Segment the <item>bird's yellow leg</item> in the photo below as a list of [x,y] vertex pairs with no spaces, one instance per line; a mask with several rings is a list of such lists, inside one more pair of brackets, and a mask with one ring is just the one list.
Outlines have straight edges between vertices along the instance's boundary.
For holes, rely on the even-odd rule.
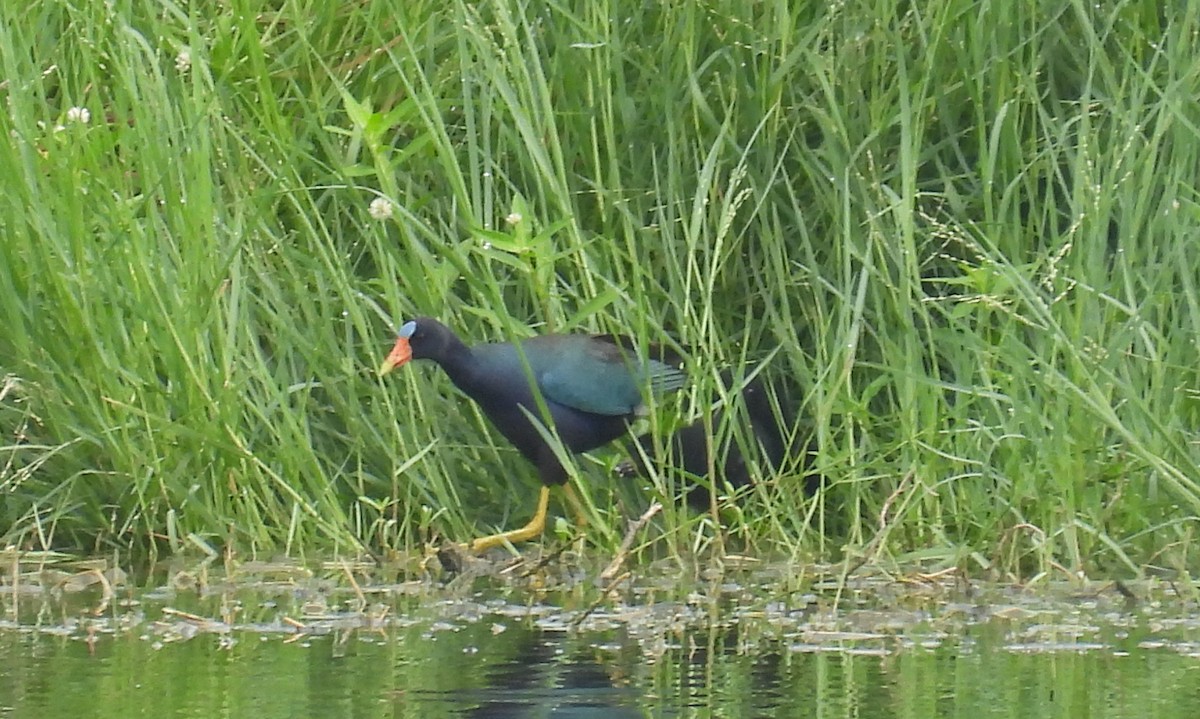
[[492,535],[477,538],[470,543],[470,550],[474,552],[481,552],[508,543],[516,543],[526,541],[540,535],[544,528],[548,508],[549,496],[549,487],[543,485],[540,490],[538,505],[534,515],[526,525],[520,528]]
[[577,527],[581,529],[588,525],[587,515],[584,504],[574,490],[569,481],[563,485],[564,494],[574,513]]

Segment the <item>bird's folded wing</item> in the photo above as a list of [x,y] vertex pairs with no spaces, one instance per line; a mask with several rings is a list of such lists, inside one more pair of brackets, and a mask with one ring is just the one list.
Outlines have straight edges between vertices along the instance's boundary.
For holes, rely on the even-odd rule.
[[549,400],[583,411],[606,415],[633,414],[643,403],[645,392],[659,394],[679,389],[686,383],[686,374],[680,369],[662,361],[642,359],[629,350],[596,338],[579,335],[558,344],[555,361],[547,363],[537,375],[539,387]]

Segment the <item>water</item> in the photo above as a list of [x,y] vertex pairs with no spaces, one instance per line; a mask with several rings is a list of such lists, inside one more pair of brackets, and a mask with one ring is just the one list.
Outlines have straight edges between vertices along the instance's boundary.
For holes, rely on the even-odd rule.
[[1148,587],[1134,604],[1113,593],[1051,588],[1036,594],[1003,588],[968,592],[914,590],[883,582],[840,591],[836,604],[818,581],[799,594],[743,576],[691,588],[659,578],[603,599],[591,582],[562,583],[488,578],[462,583],[408,582],[351,588],[335,579],[300,575],[181,590],[164,587],[105,598],[98,591],[63,592],[0,592],[0,717],[322,717],[575,717],[963,717],[1200,717],[1200,628],[1195,604]]

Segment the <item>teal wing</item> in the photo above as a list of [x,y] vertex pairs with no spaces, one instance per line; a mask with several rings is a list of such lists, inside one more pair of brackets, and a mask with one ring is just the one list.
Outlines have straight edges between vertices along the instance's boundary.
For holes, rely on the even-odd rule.
[[606,415],[623,415],[633,413],[643,404],[645,393],[661,394],[681,389],[686,382],[686,375],[680,368],[662,360],[645,358],[604,336],[572,335],[552,335],[529,340],[523,344],[544,396],[557,403],[590,413]]

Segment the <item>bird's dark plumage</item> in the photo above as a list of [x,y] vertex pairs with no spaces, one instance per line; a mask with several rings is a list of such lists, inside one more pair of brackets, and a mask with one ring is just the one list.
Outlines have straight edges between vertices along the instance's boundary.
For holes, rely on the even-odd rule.
[[[719,490],[727,485],[735,490],[753,483],[753,466],[768,472],[781,469],[793,458],[807,459],[807,438],[802,436],[790,409],[775,387],[758,376],[745,382],[732,399],[732,403],[713,412],[711,427],[718,440],[711,454],[715,476],[709,473],[709,454],[713,441],[703,421],[696,421],[676,431],[664,442],[658,442],[649,434],[640,435],[631,449],[629,459],[619,465],[616,471],[623,476],[648,475],[647,458],[662,470],[674,472],[685,490],[685,499],[694,509],[707,509],[710,505],[710,484]],[[731,391],[737,389],[731,372],[726,371],[720,376],[725,388]],[[664,456],[656,452],[661,446]],[[814,482],[806,482],[807,489]]]
[[[603,446],[623,434],[649,392],[661,393],[679,389],[687,381],[676,356],[656,345],[640,355],[627,339],[609,335],[557,334],[538,336],[514,343],[496,343],[467,346],[451,330],[437,320],[422,317],[404,324],[395,347],[380,370],[381,374],[412,359],[429,359],[439,364],[458,388],[475,400],[491,422],[537,469],[545,486],[564,484],[567,472],[531,417],[556,432],[564,447],[573,454]],[[539,406],[542,402],[549,417],[548,423]]]

